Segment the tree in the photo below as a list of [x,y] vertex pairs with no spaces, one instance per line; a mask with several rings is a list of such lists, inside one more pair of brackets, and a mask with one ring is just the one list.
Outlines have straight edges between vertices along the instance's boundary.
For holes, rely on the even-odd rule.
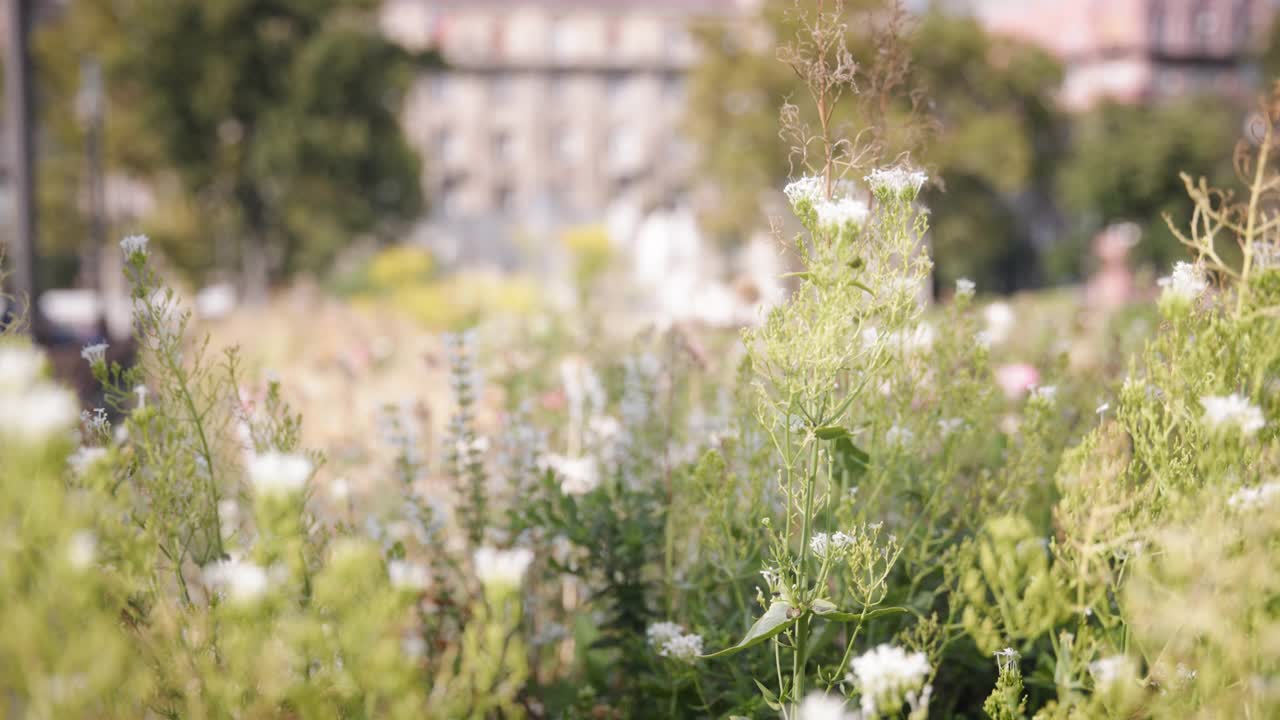
[[[113,169],[147,177],[162,204],[149,230],[179,265],[197,273],[234,262],[240,266],[249,297],[261,297],[269,280],[295,271],[321,269],[342,246],[358,236],[383,233],[421,213],[420,163],[400,131],[397,114],[400,99],[414,76],[415,58],[380,36],[373,20],[377,0],[77,0],[43,43],[54,83],[49,94],[67,100],[67,72],[56,69],[86,55],[101,60],[109,87],[108,153]],[[63,142],[75,143],[75,133],[63,130]]]
[[[1052,91],[1061,81],[1061,68],[1045,51],[1019,42],[987,35],[974,19],[931,9],[910,23],[894,22],[893,3],[888,0],[865,0],[847,3],[847,37],[854,58],[860,62],[859,96],[846,96],[836,115],[849,121],[846,137],[870,126],[882,146],[866,159],[889,163],[906,150],[939,181],[926,193],[925,202],[940,210],[932,231],[938,282],[949,283],[962,274],[989,288],[1011,289],[1031,282],[1025,271],[1038,243],[1037,227],[1057,221],[1051,207],[1053,167],[1062,150],[1063,122],[1052,101]],[[775,58],[771,43],[747,43],[738,28],[724,26],[701,29],[698,35],[705,53],[692,78],[688,128],[702,150],[703,168],[717,187],[706,217],[721,236],[740,236],[762,223],[762,197],[783,184],[789,174],[789,142],[777,135],[777,107],[802,90],[793,73]],[[764,7],[762,18],[769,37],[793,37],[791,1],[779,0]]]
[[1218,98],[1188,98],[1162,105],[1138,106],[1104,103],[1078,117],[1073,127],[1073,151],[1062,166],[1058,183],[1063,201],[1071,216],[1074,242],[1063,247],[1080,248],[1075,257],[1083,257],[1084,242],[1105,225],[1120,221],[1135,221],[1143,230],[1143,240],[1136,249],[1134,258],[1162,270],[1186,255],[1161,218],[1166,211],[1185,223],[1192,207],[1178,173],[1208,177],[1212,185],[1231,186],[1232,174],[1231,156],[1222,152],[1237,135],[1242,112]]

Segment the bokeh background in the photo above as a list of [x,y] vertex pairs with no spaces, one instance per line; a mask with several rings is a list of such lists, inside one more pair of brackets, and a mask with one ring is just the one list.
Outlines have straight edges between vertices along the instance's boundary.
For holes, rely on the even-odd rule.
[[[11,289],[34,297],[40,337],[53,344],[127,337],[128,312],[115,244],[123,234],[147,233],[172,280],[188,290],[197,315],[212,321],[303,293],[302,307],[379,308],[426,330],[459,329],[496,313],[528,317],[548,308],[611,307],[614,322],[742,324],[780,293],[788,260],[771,232],[771,219],[784,215],[780,188],[797,169],[778,123],[780,106],[802,90],[776,49],[792,32],[789,0],[4,0],[4,148],[0,158],[0,236],[7,242]],[[893,141],[934,178],[923,198],[933,213],[934,293],[944,297],[958,277],[972,278],[989,295],[1058,286],[1129,300],[1182,254],[1161,215],[1186,220],[1189,210],[1179,171],[1229,182],[1232,144],[1280,66],[1275,0],[947,0],[904,2],[897,22],[889,0],[847,0],[849,42],[860,63],[901,62],[902,72],[885,87],[865,87]],[[852,97],[837,114],[858,130],[861,109]],[[267,324],[273,315],[250,310],[251,320]]]

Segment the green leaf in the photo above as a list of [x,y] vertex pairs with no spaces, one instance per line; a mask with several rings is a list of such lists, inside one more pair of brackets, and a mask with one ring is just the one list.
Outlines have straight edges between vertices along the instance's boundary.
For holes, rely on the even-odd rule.
[[701,656],[705,658],[713,658],[727,656],[761,643],[779,634],[784,631],[797,621],[799,614],[787,601],[779,600],[773,603],[764,614],[755,622],[741,641],[735,645],[717,652]]
[[781,710],[781,705],[777,695],[759,681],[753,678],[753,681],[759,689],[766,704],[772,709],[777,710]]
[[894,614],[910,612],[906,607],[890,607],[880,608],[867,612],[865,616],[860,613],[854,613],[835,610],[833,605],[831,610],[823,611],[818,610],[818,602],[814,602],[814,612],[825,619],[837,622],[854,622],[860,619],[871,620]]
[[875,295],[874,291],[870,287],[856,280],[851,280],[851,284],[858,288],[863,290],[874,297]]
[[813,601],[812,608],[815,613],[819,615],[824,615],[837,610],[837,606],[831,601],[824,599],[820,599]]
[[849,437],[849,432],[846,428],[836,425],[819,428],[815,430],[815,434],[819,439],[828,440],[835,440]]
[[846,480],[850,481],[862,476],[869,469],[870,458],[869,454],[854,444],[848,436],[836,438],[834,453],[841,471],[847,474]]
[[806,280],[812,280],[812,273],[808,271],[802,271],[800,272],[791,272],[782,274],[780,278],[789,278],[794,277]]

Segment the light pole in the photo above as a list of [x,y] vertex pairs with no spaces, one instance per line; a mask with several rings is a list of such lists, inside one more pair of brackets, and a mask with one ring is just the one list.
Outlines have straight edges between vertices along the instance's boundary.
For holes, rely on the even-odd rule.
[[86,189],[86,199],[89,222],[88,231],[81,252],[80,276],[81,286],[95,291],[101,296],[102,287],[100,258],[106,241],[105,183],[103,155],[104,95],[101,65],[92,57],[82,60],[80,89],[76,101],[77,114],[85,133]]
[[9,158],[9,179],[14,200],[13,232],[6,244],[6,262],[9,274],[7,291],[20,301],[29,301],[33,328],[39,328],[35,271],[36,259],[36,228],[33,89],[29,39],[34,12],[34,0],[6,0],[6,27],[5,88],[7,119],[7,143]]

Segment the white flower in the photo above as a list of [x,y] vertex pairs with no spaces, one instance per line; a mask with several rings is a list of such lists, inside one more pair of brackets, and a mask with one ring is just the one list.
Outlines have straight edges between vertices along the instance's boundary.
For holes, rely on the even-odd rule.
[[1220,431],[1238,429],[1241,434],[1247,437],[1253,435],[1265,425],[1266,421],[1260,408],[1250,403],[1248,398],[1237,393],[1225,396],[1206,396],[1199,399],[1204,409],[1203,421],[1211,430]]
[[269,584],[267,572],[261,567],[253,563],[233,558],[213,563],[204,569],[205,580],[209,585],[223,593],[235,604],[250,604],[260,599],[267,591]]
[[1053,404],[1056,398],[1057,388],[1051,385],[1039,386],[1032,389],[1030,395],[1030,399],[1034,401],[1040,401],[1046,404]]
[[914,200],[922,186],[928,179],[925,173],[902,166],[876,169],[864,178],[876,196],[883,199],[892,198],[900,199],[909,201]]
[[646,631],[647,640],[650,645],[656,647],[662,647],[670,640],[683,634],[684,630],[683,626],[673,622],[664,621],[651,624]]
[[330,496],[337,502],[344,502],[350,497],[350,486],[348,482],[345,478],[339,477],[330,483],[328,488]]
[[810,692],[798,707],[793,715],[793,720],[850,720],[853,716],[845,711],[845,699],[839,696],[831,695],[820,692]]
[[475,551],[473,558],[477,577],[485,587],[511,587],[520,585],[524,575],[533,558],[533,552],[525,548],[518,548],[510,550],[502,550],[489,547],[481,547]]
[[1244,487],[1235,492],[1228,500],[1228,506],[1238,510],[1248,510],[1257,508],[1266,504],[1271,501],[1273,497],[1280,493],[1280,482],[1272,481],[1256,486]]
[[835,233],[849,231],[861,226],[869,215],[869,209],[865,203],[848,197],[830,201],[823,200],[814,204],[817,221],[817,227],[825,231]]
[[1019,652],[1009,646],[994,653],[1000,671],[1004,672],[1015,666],[1020,657]]
[[1090,663],[1089,670],[1098,689],[1106,690],[1118,682],[1132,675],[1132,667],[1128,658],[1124,656],[1110,656]]
[[803,219],[811,212],[816,204],[824,198],[823,179],[818,177],[806,176],[787,184],[784,189],[784,193],[797,216]]
[[886,339],[886,345],[907,354],[914,354],[927,352],[933,345],[935,337],[935,331],[932,325],[926,322],[922,322],[912,328],[896,331],[890,334]]
[[914,438],[914,434],[910,429],[894,425],[888,429],[885,435],[885,439],[888,444],[896,446],[903,446],[911,443]]
[[0,435],[31,443],[42,442],[60,433],[69,431],[78,420],[80,410],[78,401],[72,392],[53,384],[42,382],[12,395],[0,393]]
[[388,571],[390,583],[394,588],[412,591],[424,591],[429,587],[431,580],[430,570],[425,565],[399,560],[391,560],[388,565]]
[[67,550],[67,558],[72,567],[77,570],[84,570],[94,563],[97,555],[97,543],[95,534],[88,530],[77,530],[70,538]]
[[271,451],[266,453],[250,455],[247,465],[251,482],[258,493],[265,496],[286,496],[302,491],[312,472],[312,463],[304,456]]
[[40,379],[45,369],[45,358],[42,352],[25,344],[7,343],[0,343],[0,389],[25,389]]
[[956,432],[962,429],[966,424],[965,418],[943,418],[938,420],[938,425],[941,436],[945,439]]
[[80,448],[68,458],[68,462],[73,471],[77,475],[83,475],[90,467],[107,456],[107,449],[100,447],[85,446]]
[[402,639],[401,646],[402,650],[406,656],[412,659],[418,659],[424,657],[427,649],[426,641],[419,635],[415,633],[406,636]]
[[820,557],[825,557],[828,550],[829,534],[820,532],[813,535],[810,539],[810,547],[813,553]]
[[599,487],[600,479],[595,460],[590,457],[570,458],[560,455],[552,454],[545,457],[544,463],[553,470],[559,478],[562,492],[568,495],[584,495]]
[[959,278],[956,282],[956,293],[957,297],[971,297],[975,294],[976,284],[971,280],[967,278]]
[[144,235],[132,235],[124,238],[120,244],[126,259],[132,259],[137,255],[144,257],[148,254],[148,238]]
[[1016,316],[1011,306],[1004,302],[993,302],[984,309],[985,330],[984,328],[981,342],[988,346],[1002,344],[1009,338],[1016,323]]
[[864,713],[871,717],[897,711],[907,699],[909,693],[920,691],[931,669],[924,653],[918,652],[909,654],[901,648],[887,644],[882,644],[851,661],[851,670],[848,679],[856,684],[861,694],[861,706]]
[[1158,280],[1158,285],[1163,289],[1162,298],[1168,298],[1185,302],[1193,301],[1207,289],[1208,285],[1202,269],[1197,265],[1185,262],[1176,262],[1171,275]]
[[703,638],[697,634],[680,634],[667,640],[662,645],[659,651],[659,655],[684,662],[691,662],[703,652]]
[[81,355],[83,359],[87,361],[89,365],[94,366],[105,361],[105,353],[109,346],[107,343],[98,343],[86,346],[82,350]]
[[1104,402],[1096,408],[1095,412],[1100,416],[1104,416],[1106,412],[1110,411],[1110,405],[1108,402]]

